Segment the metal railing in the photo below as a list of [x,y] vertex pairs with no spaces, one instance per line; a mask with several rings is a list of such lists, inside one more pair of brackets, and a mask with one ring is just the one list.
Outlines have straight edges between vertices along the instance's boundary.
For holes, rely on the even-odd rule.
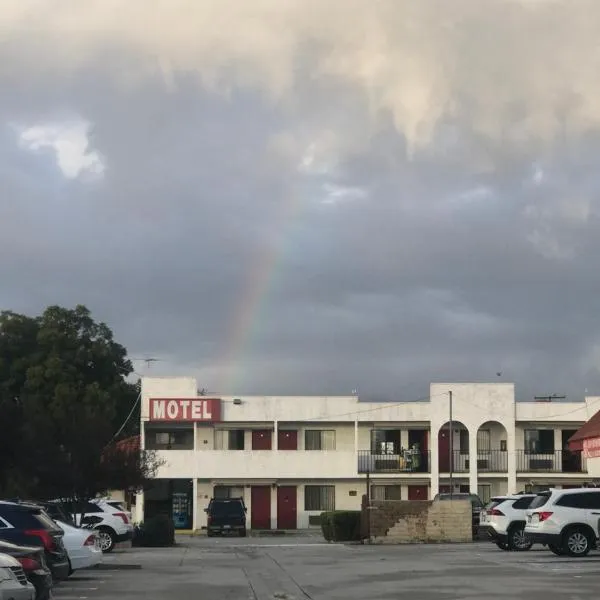
[[547,453],[533,452],[525,450],[516,450],[517,472],[542,472],[565,473],[587,473],[587,468],[586,461],[580,452],[572,452],[568,450],[559,450]]
[[470,464],[470,457],[468,453],[460,450],[451,451],[439,451],[439,473],[449,473],[451,469],[455,473],[464,473],[469,472]]
[[478,451],[477,456],[477,468],[478,472],[508,472],[508,455],[507,451],[494,449],[496,450]]
[[399,454],[382,454],[372,453],[370,450],[358,451],[358,473],[426,473],[430,472],[430,452],[417,451],[419,452],[408,450]]

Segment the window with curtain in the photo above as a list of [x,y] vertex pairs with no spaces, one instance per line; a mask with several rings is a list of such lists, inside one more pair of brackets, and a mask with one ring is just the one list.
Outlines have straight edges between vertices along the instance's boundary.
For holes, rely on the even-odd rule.
[[305,504],[305,511],[330,511],[335,510],[335,486],[331,485],[306,485],[304,490]]
[[305,450],[335,450],[335,430],[305,430]]

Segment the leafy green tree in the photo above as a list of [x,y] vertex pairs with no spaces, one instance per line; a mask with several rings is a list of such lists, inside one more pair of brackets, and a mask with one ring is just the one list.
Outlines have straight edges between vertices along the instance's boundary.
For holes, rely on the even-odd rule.
[[116,432],[126,435],[135,430],[135,426],[122,427],[127,414],[139,421],[139,412],[131,412],[137,401],[138,387],[127,380],[133,371],[125,349],[113,339],[113,333],[106,324],[94,321],[86,307],[79,305],[72,309],[50,306],[37,318],[9,312],[0,313],[0,483],[3,493],[45,497],[66,497],[76,499],[87,499],[110,488],[122,485],[127,477],[131,478],[131,486],[139,486],[156,466],[150,454],[140,452],[133,468],[131,453],[118,451],[115,438]]

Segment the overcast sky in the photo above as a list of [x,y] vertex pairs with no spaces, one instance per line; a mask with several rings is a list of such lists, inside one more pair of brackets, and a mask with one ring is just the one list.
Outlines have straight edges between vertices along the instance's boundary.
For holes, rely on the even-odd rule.
[[251,0],[3,0],[0,9],[0,307],[35,314],[50,304],[86,304],[97,318],[107,322],[133,358],[159,358],[150,368],[135,360],[138,373],[195,375],[209,391],[241,394],[348,394],[400,400],[426,395],[431,381],[515,381],[519,398],[559,392],[575,400],[600,391],[599,159],[600,155],[600,2],[596,0]]

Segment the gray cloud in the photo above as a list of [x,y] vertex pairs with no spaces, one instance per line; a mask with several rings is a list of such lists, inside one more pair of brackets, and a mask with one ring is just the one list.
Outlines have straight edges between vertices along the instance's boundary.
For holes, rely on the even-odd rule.
[[[389,2],[212,2],[101,2],[41,4],[22,0],[2,4],[0,54],[0,102],[0,302],[3,307],[32,312],[52,303],[84,303],[110,324],[134,357],[153,355],[164,359],[152,367],[155,373],[195,373],[208,389],[241,393],[346,393],[409,398],[426,394],[429,380],[465,380],[516,380],[521,396],[565,391],[575,397],[600,385],[597,254],[598,190],[598,48],[595,40],[600,12],[597,3],[468,1],[419,3]],[[89,126],[86,149],[77,136]]]

